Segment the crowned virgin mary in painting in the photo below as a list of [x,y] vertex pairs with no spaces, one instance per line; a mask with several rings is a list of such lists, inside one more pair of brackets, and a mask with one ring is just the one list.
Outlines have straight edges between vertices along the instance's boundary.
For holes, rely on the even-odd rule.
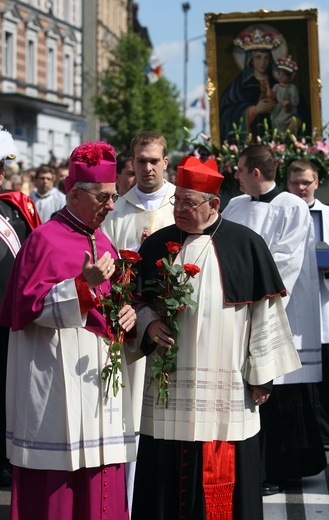
[[[286,40],[275,28],[262,24],[257,24],[247,28],[233,40],[233,57],[241,72],[224,90],[220,101],[220,130],[221,140],[234,141],[234,135],[233,124],[240,125],[245,138],[250,133],[255,141],[256,136],[262,136],[266,127],[271,128],[274,120],[272,114],[277,108],[278,101],[273,88],[277,80],[273,74],[278,58],[287,58],[288,52]],[[304,122],[309,126],[310,116],[309,109],[306,105],[304,98],[300,97],[294,115],[294,119],[287,122],[287,130],[293,121],[295,126]]]

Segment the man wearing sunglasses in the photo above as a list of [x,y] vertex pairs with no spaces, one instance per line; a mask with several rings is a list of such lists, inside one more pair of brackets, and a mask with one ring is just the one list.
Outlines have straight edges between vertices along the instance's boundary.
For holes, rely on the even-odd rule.
[[[32,233],[19,253],[10,278],[0,317],[0,323],[11,327],[9,345],[7,391],[7,452],[13,466],[12,513],[15,517],[58,519],[63,518],[101,518],[105,520],[128,519],[124,463],[135,459],[135,441],[129,388],[121,389],[116,396],[105,397],[101,372],[107,361],[107,346],[103,338],[110,338],[113,331],[102,311],[101,300],[110,294],[116,252],[111,243],[99,228],[118,197],[116,190],[116,162],[113,147],[103,142],[83,144],[73,151],[70,158],[69,174],[65,181],[66,195],[66,206],[51,219]],[[119,323],[124,331],[129,332],[136,324],[136,314],[130,305],[125,305],[119,313]],[[129,384],[124,358],[118,384]]]

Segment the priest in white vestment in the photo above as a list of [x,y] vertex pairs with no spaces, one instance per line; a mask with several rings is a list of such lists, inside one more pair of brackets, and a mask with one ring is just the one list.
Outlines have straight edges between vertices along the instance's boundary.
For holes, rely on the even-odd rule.
[[[164,179],[168,163],[166,139],[161,135],[146,130],[135,136],[131,142],[132,164],[136,179],[136,184],[127,192],[122,195],[117,202],[114,211],[108,214],[103,224],[102,228],[118,251],[122,249],[138,251],[144,239],[152,233],[174,222],[173,207],[168,201],[175,191],[175,186]],[[140,421],[145,370],[145,358],[137,360],[133,363],[129,364],[128,368],[134,415],[134,423],[138,442],[138,436],[140,429]],[[130,507],[132,500],[135,462],[127,469],[128,492]]]
[[313,387],[314,393],[314,400],[316,416],[318,421],[323,442],[325,445],[329,444],[329,206],[323,203],[317,198],[315,198],[315,192],[319,185],[318,171],[316,165],[306,159],[301,159],[292,162],[289,166],[287,172],[287,183],[289,191],[299,197],[306,202],[310,211],[314,224],[315,240],[317,247],[321,249],[318,254],[323,255],[324,253],[328,262],[319,261],[318,271],[320,290],[320,305],[322,355],[322,381]]
[[272,398],[261,410],[262,426],[264,477],[263,495],[273,494],[282,491],[285,481],[319,473],[326,466],[326,459],[310,399],[307,383],[319,382],[322,376],[319,297],[319,286],[316,259],[313,221],[306,205],[301,199],[289,193],[281,191],[275,182],[277,164],[275,156],[269,147],[260,144],[250,146],[241,152],[235,176],[240,184],[240,190],[246,194],[231,199],[223,213],[224,218],[247,226],[262,236],[269,248],[287,290],[287,297],[283,300],[293,337],[302,365],[301,369],[276,378]]

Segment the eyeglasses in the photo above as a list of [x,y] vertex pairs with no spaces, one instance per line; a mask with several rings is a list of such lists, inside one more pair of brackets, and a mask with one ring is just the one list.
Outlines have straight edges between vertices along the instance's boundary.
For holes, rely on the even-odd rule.
[[300,181],[302,182],[296,181],[288,181],[290,185],[294,186],[295,187],[301,186],[305,188],[307,188],[312,184],[314,183],[316,179],[313,179],[313,181]]
[[178,206],[180,205],[182,209],[183,209],[187,211],[193,211],[206,202],[211,202],[212,198],[205,200],[198,204],[194,204],[193,202],[188,200],[184,201],[181,201],[174,195],[169,198],[169,200],[170,204]]
[[117,193],[113,194],[100,193],[96,194],[91,191],[84,188],[77,188],[80,189],[91,194],[96,198],[98,202],[102,204],[106,204],[110,199],[114,203],[118,200],[119,196]]

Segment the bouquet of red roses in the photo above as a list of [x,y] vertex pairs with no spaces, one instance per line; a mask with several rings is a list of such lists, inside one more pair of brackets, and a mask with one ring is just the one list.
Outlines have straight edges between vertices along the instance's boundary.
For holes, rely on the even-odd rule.
[[118,395],[119,387],[124,385],[119,385],[119,374],[122,369],[121,360],[124,356],[123,351],[123,345],[125,333],[120,326],[118,322],[118,314],[124,305],[131,304],[133,297],[133,293],[136,288],[136,284],[133,281],[136,277],[137,272],[133,265],[140,261],[141,257],[138,253],[127,250],[119,250],[120,258],[115,261],[116,270],[112,278],[112,282],[110,294],[102,300],[103,315],[109,323],[108,330],[108,338],[104,338],[104,342],[108,345],[108,350],[106,363],[102,371],[102,380],[106,383],[105,394],[105,399],[108,399],[109,387],[112,379],[113,396]]
[[[145,281],[146,285],[154,285],[155,287],[147,290],[153,290],[157,294],[153,300],[152,307],[157,313],[165,324],[169,326],[173,334],[178,334],[180,329],[177,319],[178,313],[183,311],[189,307],[196,307],[197,303],[190,297],[194,290],[189,279],[199,273],[200,269],[197,265],[191,264],[183,264],[185,265],[174,264],[174,258],[183,246],[175,242],[167,242],[166,245],[170,257],[159,259],[156,263],[158,270],[158,277],[154,279]],[[165,407],[168,408],[169,394],[169,386],[171,382],[171,375],[176,369],[175,360],[179,348],[176,342],[169,349],[158,345],[151,368],[153,375],[150,384],[154,384],[156,379],[158,382],[158,392],[157,405],[161,399]]]

